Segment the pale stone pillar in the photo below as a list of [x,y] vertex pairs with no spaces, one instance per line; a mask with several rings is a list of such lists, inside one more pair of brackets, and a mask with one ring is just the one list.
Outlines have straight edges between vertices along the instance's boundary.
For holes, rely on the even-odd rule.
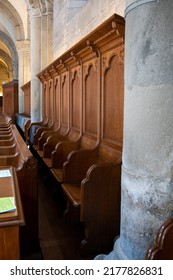
[[31,122],[41,121],[42,117],[42,107],[41,102],[42,98],[41,91],[41,83],[37,77],[37,75],[41,70],[41,17],[39,9],[32,8],[31,11],[30,19],[31,37]]
[[53,12],[51,10],[53,9],[50,9],[50,12],[48,9],[47,16],[47,63],[50,64],[53,60]]
[[124,126],[123,158],[122,173],[121,225],[120,237],[115,243],[113,251],[108,256],[100,255],[95,259],[144,259],[148,247],[153,244],[158,230],[162,223],[168,218],[173,215],[173,115],[172,111],[173,105],[173,85],[172,81],[173,73],[173,19],[172,15],[173,7],[173,0],[160,1],[148,0],[131,0],[127,2],[126,16],[125,67],[125,93]]
[[53,55],[53,0],[49,0],[45,1],[41,1],[40,3],[41,15],[41,69],[43,69],[49,65],[52,61]]
[[47,15],[45,14],[44,13],[41,17],[41,69],[43,69],[48,65],[47,62],[47,36],[48,32],[47,27]]
[[16,41],[16,47],[18,54],[19,61],[18,70],[19,75],[18,79],[19,89],[19,113],[23,113],[24,111],[24,94],[21,88],[24,84],[30,80],[30,41],[26,40],[21,40],[23,41]]

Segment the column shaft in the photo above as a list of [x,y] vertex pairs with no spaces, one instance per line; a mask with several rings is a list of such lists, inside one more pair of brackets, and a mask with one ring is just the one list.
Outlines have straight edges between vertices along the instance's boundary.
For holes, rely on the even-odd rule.
[[173,19],[172,15],[173,7],[173,0],[157,1],[135,1],[129,0],[131,7],[127,7],[126,23],[125,60],[125,92],[123,158],[122,175],[121,223],[120,238],[115,243],[114,250],[107,256],[97,257],[108,259],[144,259],[147,250],[149,246],[153,245],[158,230],[164,221],[168,218],[173,215],[173,147],[173,85],[172,81],[173,73]]
[[41,69],[41,17],[39,16],[31,16],[31,122],[40,121],[42,117],[41,98],[42,100],[41,93],[41,84],[37,76]]

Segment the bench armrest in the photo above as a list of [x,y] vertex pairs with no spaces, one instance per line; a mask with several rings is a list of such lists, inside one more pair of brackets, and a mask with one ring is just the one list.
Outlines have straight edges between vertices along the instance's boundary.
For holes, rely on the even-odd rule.
[[56,147],[57,143],[63,140],[64,140],[64,136],[60,135],[57,131],[57,133],[52,135],[48,137],[46,143],[44,143],[43,148],[43,157],[51,157],[51,153],[55,150],[55,145]]
[[64,179],[64,183],[79,183],[86,177],[86,173],[89,167],[97,161],[97,159],[98,149],[96,148],[94,149],[82,149],[70,152],[70,153],[67,158],[67,160],[63,165]]
[[76,150],[79,148],[79,144],[78,142],[74,142],[66,140],[65,140],[56,144],[55,149],[52,153],[51,155],[52,165],[53,168],[62,168],[63,163],[67,160],[67,157],[71,151]]
[[44,127],[41,127],[37,129],[34,135],[34,145],[37,145],[38,143],[39,138],[40,138],[42,133],[46,131],[52,130],[52,126],[50,127],[46,127],[48,126]]
[[[85,222],[88,216],[92,214],[93,219],[97,218],[98,220],[99,215],[102,215],[100,205],[102,205],[102,208],[106,210],[108,213],[112,213],[112,215],[115,215],[113,219],[115,220],[115,225],[119,226],[120,220],[120,215],[121,181],[121,160],[114,163],[97,163],[93,165],[89,168],[87,172],[86,177],[81,183],[81,221]],[[89,208],[88,202],[91,206]],[[93,209],[93,204],[94,205],[94,212]],[[91,209],[93,213],[90,213]]]
[[47,131],[43,131],[39,139],[38,138],[38,142],[39,150],[43,150],[43,146],[46,142],[49,136],[50,136],[56,131],[52,130],[45,130]]

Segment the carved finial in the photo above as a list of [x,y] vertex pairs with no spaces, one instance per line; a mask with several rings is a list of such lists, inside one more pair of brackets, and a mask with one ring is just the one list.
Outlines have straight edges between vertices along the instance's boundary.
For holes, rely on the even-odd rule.
[[69,53],[71,54],[71,56],[78,64],[79,66],[81,63],[81,62],[77,55],[73,52]]
[[86,44],[87,42],[87,46],[89,46],[91,50],[91,51],[95,53],[97,57],[99,57],[99,53],[97,48],[96,47],[91,41],[87,40]]
[[115,29],[117,35],[120,36],[120,34],[117,26],[115,21],[113,21],[112,24],[112,28]]
[[66,70],[68,69],[63,60],[61,58],[60,61],[59,61],[61,66]]

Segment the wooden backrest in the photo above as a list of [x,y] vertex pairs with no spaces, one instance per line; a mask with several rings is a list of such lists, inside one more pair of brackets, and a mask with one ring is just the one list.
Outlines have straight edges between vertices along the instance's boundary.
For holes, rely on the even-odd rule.
[[173,260],[173,218],[169,218],[166,222],[163,223],[158,232],[157,235],[155,242],[155,245],[151,247],[148,249],[146,254],[145,259],[150,260]]

